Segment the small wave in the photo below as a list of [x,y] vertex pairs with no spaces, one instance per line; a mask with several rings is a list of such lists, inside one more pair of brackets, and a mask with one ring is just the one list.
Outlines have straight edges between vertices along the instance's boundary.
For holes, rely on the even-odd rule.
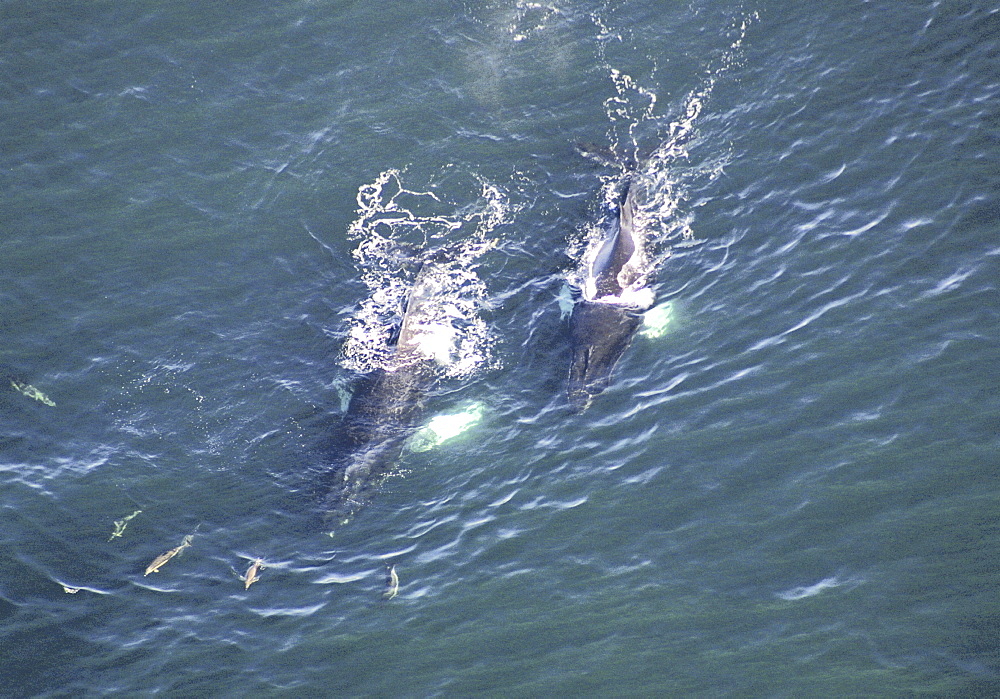
[[326,606],[325,602],[317,604],[298,607],[280,607],[262,608],[252,609],[255,613],[264,618],[273,617],[284,617],[297,618],[308,617],[320,611]]
[[351,573],[338,573],[334,572],[318,578],[314,581],[318,584],[342,584],[360,581],[368,577],[369,571],[356,571]]
[[841,579],[837,576],[831,576],[809,586],[801,586],[792,588],[783,592],[776,593],[776,596],[784,600],[790,601],[794,601],[814,596],[819,594],[825,590],[840,587],[846,585],[853,587],[859,585],[860,581],[854,578]]

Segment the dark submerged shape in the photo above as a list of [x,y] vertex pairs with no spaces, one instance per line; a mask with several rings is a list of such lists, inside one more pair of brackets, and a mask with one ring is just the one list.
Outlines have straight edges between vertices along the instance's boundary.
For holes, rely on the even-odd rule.
[[613,369],[629,345],[642,320],[640,311],[629,307],[608,303],[598,303],[582,300],[575,305],[570,321],[572,352],[568,389],[568,400],[572,409],[580,413],[589,406],[594,396],[600,394],[608,386]]
[[428,303],[433,293],[433,285],[429,278],[433,268],[425,264],[418,274],[410,293],[392,355],[387,365],[368,374],[358,382],[342,422],[339,449],[342,453],[330,476],[330,490],[323,505],[326,520],[339,524],[345,523],[364,502],[369,491],[383,482],[397,464],[406,440],[418,427],[423,414],[426,392],[438,374],[436,363],[421,346],[422,333],[429,325]]

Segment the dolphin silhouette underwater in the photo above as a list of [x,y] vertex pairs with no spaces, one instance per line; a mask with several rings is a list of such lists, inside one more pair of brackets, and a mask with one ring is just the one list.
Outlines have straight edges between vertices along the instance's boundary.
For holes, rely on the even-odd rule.
[[368,492],[383,482],[397,465],[406,441],[418,428],[424,412],[426,394],[438,375],[441,357],[454,335],[454,328],[432,308],[439,292],[435,276],[441,269],[432,259],[423,262],[411,287],[389,358],[384,365],[365,375],[358,381],[341,423],[338,459],[328,477],[330,485],[323,507],[326,520],[338,524],[346,523],[365,502]]
[[618,185],[620,193],[608,207],[603,217],[604,236],[598,245],[585,256],[582,265],[580,295],[573,308],[569,323],[572,353],[567,391],[568,402],[574,411],[582,413],[609,384],[612,373],[643,321],[643,313],[653,305],[654,293],[647,285],[649,265],[646,255],[647,225],[639,219],[638,202],[641,188],[636,183],[635,172],[626,175]]

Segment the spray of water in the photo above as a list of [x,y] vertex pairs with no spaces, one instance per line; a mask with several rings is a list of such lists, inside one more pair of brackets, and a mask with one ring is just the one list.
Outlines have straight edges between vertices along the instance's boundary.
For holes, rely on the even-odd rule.
[[432,297],[422,300],[423,320],[428,357],[436,360],[448,377],[469,376],[492,361],[493,339],[481,315],[487,291],[477,272],[479,258],[495,245],[494,230],[513,215],[504,190],[473,175],[465,178],[467,201],[452,201],[437,181],[430,181],[424,190],[407,188],[402,171],[391,168],[358,190],[356,216],[347,233],[358,243],[353,253],[369,293],[349,322],[348,337],[343,348],[343,366],[363,374],[386,366],[393,352],[392,340],[417,271],[423,262],[433,260],[432,277],[426,281]]

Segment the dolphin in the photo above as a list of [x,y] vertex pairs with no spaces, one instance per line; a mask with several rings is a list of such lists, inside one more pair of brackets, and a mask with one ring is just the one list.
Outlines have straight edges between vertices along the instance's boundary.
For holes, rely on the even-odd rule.
[[605,216],[605,234],[600,244],[583,263],[580,299],[575,304],[569,321],[572,352],[568,385],[568,401],[574,411],[581,412],[589,406],[593,398],[608,386],[614,367],[624,353],[642,322],[642,313],[652,305],[653,294],[646,284],[648,265],[646,257],[646,227],[637,217],[637,199],[640,187],[636,186],[634,174],[623,179],[622,192]]
[[385,365],[362,377],[356,386],[342,421],[339,448],[343,453],[331,473],[332,482],[324,507],[326,520],[345,524],[365,501],[368,491],[382,483],[396,465],[406,440],[418,427],[423,414],[426,393],[437,376],[441,346],[452,337],[453,329],[433,313],[432,307],[438,291],[434,273],[441,268],[426,261],[419,270],[409,293],[391,355]]

